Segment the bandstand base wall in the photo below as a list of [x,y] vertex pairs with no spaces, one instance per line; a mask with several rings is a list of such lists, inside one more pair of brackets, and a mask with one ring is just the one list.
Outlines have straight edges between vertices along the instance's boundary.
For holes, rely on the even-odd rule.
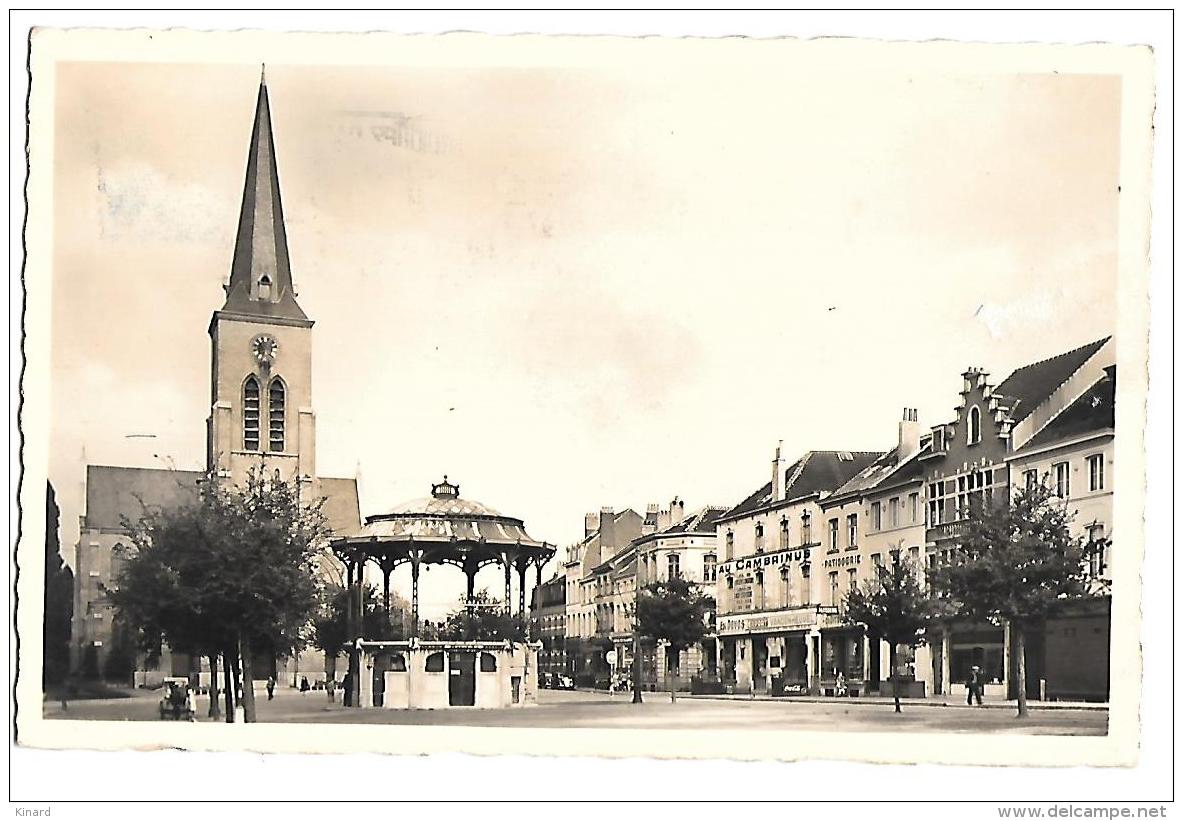
[[361,643],[364,673],[361,677],[360,707],[366,708],[405,709],[483,708],[491,709],[533,706],[537,703],[537,659],[540,645],[502,642],[454,642],[440,641],[366,642]]

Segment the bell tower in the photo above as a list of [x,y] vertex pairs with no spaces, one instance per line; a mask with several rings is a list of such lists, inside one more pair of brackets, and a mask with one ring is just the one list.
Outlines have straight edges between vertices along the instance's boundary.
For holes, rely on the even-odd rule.
[[311,483],[315,482],[315,425],[311,387],[311,329],[313,325],[298,304],[292,282],[265,75],[260,82],[246,168],[246,177],[231,269],[224,306],[214,312],[208,329],[211,340],[211,412],[207,422],[207,464],[222,478],[241,484],[251,468]]

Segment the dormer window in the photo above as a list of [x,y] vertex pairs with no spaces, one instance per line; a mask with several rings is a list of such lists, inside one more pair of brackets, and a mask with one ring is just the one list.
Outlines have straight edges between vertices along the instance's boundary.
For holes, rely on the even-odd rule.
[[940,453],[945,451],[945,432],[943,427],[933,429],[932,440],[932,451],[935,453]]
[[978,406],[974,406],[970,410],[968,417],[968,437],[967,442],[970,446],[981,442],[981,413]]

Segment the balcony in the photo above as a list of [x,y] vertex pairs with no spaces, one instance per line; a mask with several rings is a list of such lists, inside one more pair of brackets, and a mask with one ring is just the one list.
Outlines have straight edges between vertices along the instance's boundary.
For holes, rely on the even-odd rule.
[[942,523],[933,527],[929,527],[926,531],[926,539],[929,541],[940,541],[961,538],[964,532],[965,521],[961,520]]

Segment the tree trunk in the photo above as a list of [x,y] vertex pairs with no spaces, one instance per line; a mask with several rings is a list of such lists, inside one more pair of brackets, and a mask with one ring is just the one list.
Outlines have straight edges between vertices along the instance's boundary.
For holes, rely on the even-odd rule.
[[218,670],[219,654],[213,652],[209,657],[211,675],[209,693],[210,691],[210,703],[208,715],[217,721],[221,716],[219,703],[218,682]]
[[222,654],[223,669],[225,681],[225,696],[226,718],[226,723],[234,723],[235,715],[234,678],[231,663],[231,652],[224,650]]
[[249,723],[256,723],[256,712],[253,688],[253,659],[249,640],[240,641],[241,662],[243,683],[242,703],[244,710],[244,722]]
[[643,703],[641,692],[641,646],[639,634],[634,626],[633,636],[632,665],[631,673],[632,685],[632,703],[636,704]]
[[671,703],[676,703],[675,684],[673,674],[674,668],[670,660],[672,650],[676,659],[678,654],[671,647],[667,645],[666,654],[666,672],[667,682],[669,689]]
[[890,646],[890,655],[891,673],[892,689],[894,701],[894,711],[899,714],[901,710],[899,691],[898,672],[897,662],[898,655],[898,643],[892,642]]
[[1023,626],[1015,620],[1012,625],[1017,643],[1016,659],[1017,663],[1017,688],[1018,718],[1025,718],[1028,714],[1026,687],[1025,639]]

